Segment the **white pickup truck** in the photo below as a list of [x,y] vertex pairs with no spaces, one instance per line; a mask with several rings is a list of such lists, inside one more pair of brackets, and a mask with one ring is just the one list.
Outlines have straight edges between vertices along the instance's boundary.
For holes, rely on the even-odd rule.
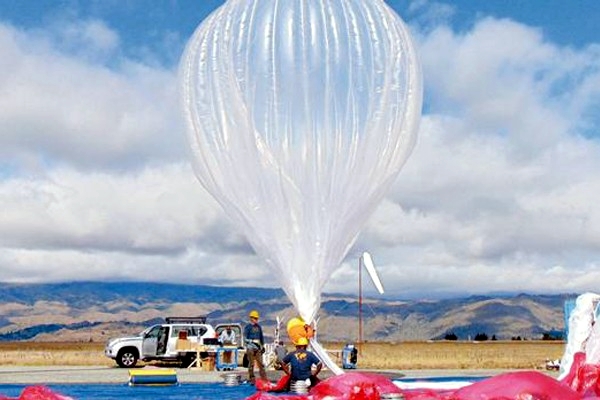
[[158,360],[163,361],[176,361],[185,366],[190,365],[195,359],[195,352],[177,350],[177,341],[181,336],[180,332],[184,332],[184,336],[192,343],[201,344],[216,344],[217,334],[226,326],[232,326],[241,337],[241,327],[237,324],[230,324],[218,325],[214,328],[206,322],[206,317],[168,317],[165,324],[154,325],[141,332],[138,336],[117,338],[109,340],[105,347],[105,356],[114,359],[119,366],[125,368],[130,368],[135,366],[139,360],[146,361]]

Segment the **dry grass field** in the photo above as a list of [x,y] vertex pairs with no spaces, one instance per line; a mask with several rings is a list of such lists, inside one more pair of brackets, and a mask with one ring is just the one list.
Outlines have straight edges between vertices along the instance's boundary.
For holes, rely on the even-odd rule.
[[[565,346],[563,342],[545,341],[492,341],[475,343],[471,342],[443,342],[403,342],[395,344],[385,343],[365,343],[360,346],[358,362],[359,368],[374,369],[399,369],[403,370],[420,369],[543,369],[546,359],[557,359],[562,356]],[[115,366],[114,362],[103,355],[103,343],[73,342],[69,343],[55,342],[0,342],[0,366],[48,366],[52,365],[69,366]],[[341,350],[344,345],[340,343],[324,343],[325,348]]]
[[0,342],[0,366],[83,366],[114,365],[113,361],[104,356],[104,343],[76,342]]
[[359,364],[361,368],[390,369],[412,370],[410,369],[540,369],[545,368],[546,359],[557,359],[562,357],[565,347],[564,342],[544,341],[498,341],[476,342],[443,342],[405,342],[396,344],[376,343],[368,343],[361,345],[361,351],[359,355]]

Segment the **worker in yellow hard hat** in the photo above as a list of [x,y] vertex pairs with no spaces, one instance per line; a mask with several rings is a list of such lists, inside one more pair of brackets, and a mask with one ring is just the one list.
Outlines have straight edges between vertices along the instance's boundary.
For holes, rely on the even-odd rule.
[[259,370],[260,377],[267,381],[267,377],[262,359],[262,355],[264,351],[264,338],[262,328],[258,322],[260,316],[257,310],[252,310],[249,314],[250,323],[245,326],[243,335],[248,361],[248,380],[253,383],[255,382],[254,369],[255,362]]
[[322,367],[321,360],[313,353],[307,350],[307,347],[310,341],[305,337],[299,337],[295,343],[296,350],[286,355],[282,361],[282,368],[290,377],[289,385],[291,385],[298,381],[304,381],[311,387],[317,384],[319,380],[317,377]]
[[314,329],[310,325],[306,323],[302,317],[296,317],[289,320],[286,327],[288,335],[292,343],[296,343],[299,338],[303,337],[310,340],[314,335]]

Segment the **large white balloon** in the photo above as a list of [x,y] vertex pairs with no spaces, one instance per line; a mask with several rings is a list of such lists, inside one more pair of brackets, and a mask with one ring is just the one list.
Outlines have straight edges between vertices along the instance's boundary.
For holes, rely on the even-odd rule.
[[180,69],[182,95],[197,176],[246,236],[258,255],[262,256],[303,318],[311,322],[319,309],[322,288],[333,271],[339,267],[362,227],[396,177],[414,146],[422,102],[422,85],[419,65],[407,27],[382,0],[229,0],[209,16],[197,29],[187,45]]

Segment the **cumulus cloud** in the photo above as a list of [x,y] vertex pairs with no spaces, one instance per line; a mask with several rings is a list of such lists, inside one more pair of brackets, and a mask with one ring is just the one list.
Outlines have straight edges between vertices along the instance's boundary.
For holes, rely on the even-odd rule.
[[0,139],[0,156],[4,163],[22,168],[30,167],[43,169],[56,164],[68,164],[75,168],[98,169],[117,169],[135,167],[158,160],[175,159],[184,153],[184,141],[177,111],[176,80],[173,71],[159,70],[126,61],[116,70],[62,52],[51,43],[37,40],[38,33],[30,34],[5,25],[0,30],[0,77],[0,120],[4,129]]
[[[177,104],[176,71],[147,66],[127,59],[111,66],[90,58],[87,52],[94,50],[119,53],[119,36],[100,23],[76,23],[43,31],[24,31],[8,25],[0,26],[0,122],[2,129],[0,144],[0,262],[4,280],[29,282],[91,279],[130,279],[224,284],[224,282],[254,284],[265,276],[264,268],[242,236],[233,227],[214,200],[200,187],[189,165],[184,133]],[[241,262],[246,269],[235,272]]]
[[78,172],[71,169],[54,169],[42,177],[34,179],[13,178],[0,182],[0,198],[5,212],[0,215],[0,263],[6,280],[25,281],[98,279],[131,279],[188,282],[190,278],[198,282],[223,283],[223,277],[233,280],[254,282],[267,274],[259,268],[260,264],[245,241],[228,221],[217,204],[197,183],[188,164],[178,163],[120,175],[105,173]]

